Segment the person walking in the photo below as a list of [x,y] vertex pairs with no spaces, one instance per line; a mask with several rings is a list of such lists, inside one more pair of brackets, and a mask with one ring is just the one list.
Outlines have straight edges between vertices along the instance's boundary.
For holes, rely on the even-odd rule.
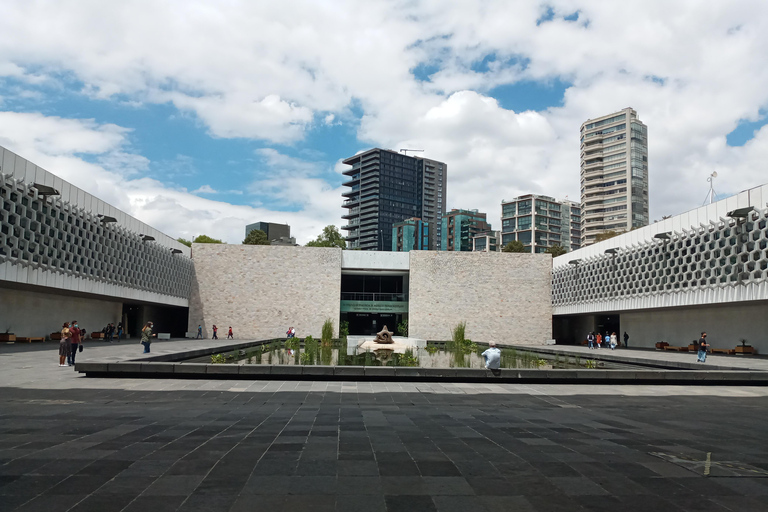
[[157,335],[152,333],[153,326],[153,322],[147,322],[143,328],[141,332],[141,343],[144,347],[144,353],[150,353],[151,338]]
[[595,337],[594,332],[589,332],[587,336],[588,348],[590,349],[594,349],[595,347]]
[[218,329],[216,325],[214,324],[212,327],[213,334],[212,339],[214,339],[218,340],[217,333]]
[[599,332],[596,336],[596,340],[597,348],[599,349],[601,348],[602,338],[601,334]]
[[117,339],[120,343],[123,332],[123,327],[122,322],[119,322],[117,326]]
[[616,332],[615,332],[610,335],[610,344],[611,350],[615,350],[616,347],[618,343],[618,340]]
[[227,339],[234,339],[233,336],[233,331],[231,325],[228,330]]
[[628,344],[629,336],[627,332],[625,331],[623,336],[624,344],[625,348],[628,348]]
[[202,330],[202,326],[200,325],[198,325],[198,328],[197,335],[196,339],[199,339],[203,338]]
[[62,327],[61,334],[59,350],[59,366],[61,367],[70,366],[64,363],[68,362],[70,350],[71,350],[70,343],[71,332],[69,327],[69,323],[65,322]]
[[70,352],[68,362],[70,365],[74,365],[76,356],[81,343],[81,332],[78,325],[77,320],[72,321],[70,329],[71,334],[70,341]]
[[107,341],[111,343],[113,342],[114,330],[114,324],[110,323],[109,323],[107,327],[106,334]]
[[699,340],[698,341],[698,347],[697,362],[706,363],[707,350],[710,346],[706,340],[707,336],[707,332],[702,332]]

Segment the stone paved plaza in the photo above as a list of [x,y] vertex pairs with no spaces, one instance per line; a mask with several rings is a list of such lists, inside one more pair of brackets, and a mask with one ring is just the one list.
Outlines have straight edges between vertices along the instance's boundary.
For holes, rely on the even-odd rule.
[[[202,380],[89,379],[57,365],[56,344],[0,346],[0,510],[39,511],[302,511],[565,511],[588,510],[625,511],[768,511],[768,387],[601,386],[248,381]],[[140,346],[135,342],[88,344],[80,360],[119,360],[140,355]],[[154,343],[153,354],[213,343],[203,340]],[[669,461],[669,456],[699,461],[687,468]],[[710,453],[710,476],[704,476],[704,459]]]

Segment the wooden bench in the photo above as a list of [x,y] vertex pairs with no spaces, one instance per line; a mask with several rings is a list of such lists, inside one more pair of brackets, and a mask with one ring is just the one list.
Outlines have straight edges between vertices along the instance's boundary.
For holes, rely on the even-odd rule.
[[46,338],[42,337],[17,337],[17,341],[20,342],[26,342],[30,343],[34,341],[37,342],[44,342]]
[[719,353],[723,354],[732,355],[736,353],[736,350],[734,349],[713,348],[711,351],[712,354]]
[[657,350],[661,350],[670,345],[666,342],[657,342],[656,344],[655,342],[655,347]]
[[690,348],[686,347],[682,347],[676,346],[666,345],[665,347],[664,345],[664,350],[676,351],[683,352],[688,352]]
[[739,345],[735,349],[735,353],[738,354],[757,354],[757,350],[753,348],[754,347],[748,345],[744,346]]

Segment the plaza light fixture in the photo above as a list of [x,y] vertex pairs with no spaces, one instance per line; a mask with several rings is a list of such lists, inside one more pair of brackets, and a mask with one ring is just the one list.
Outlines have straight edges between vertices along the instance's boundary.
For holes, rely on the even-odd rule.
[[98,214],[97,216],[102,224],[112,223],[116,223],[117,219],[113,217],[101,214]]
[[60,192],[52,187],[37,183],[32,184],[32,188],[36,189],[38,193],[38,196],[45,198],[49,196],[55,196],[60,195]]
[[141,234],[142,241],[146,242],[147,241],[154,241],[155,239],[155,238],[149,235]]
[[182,253],[182,251],[178,249],[174,248],[172,250],[171,248],[171,253],[174,254],[178,254]]
[[573,259],[575,260],[570,260],[568,263],[572,265],[577,265],[583,260],[579,259]]
[[662,233],[657,233],[653,238],[662,240],[666,242],[667,241],[671,239],[671,232],[660,232]]
[[740,208],[727,213],[726,216],[737,220],[738,221],[743,221],[747,219],[752,211],[754,211],[753,205],[748,207]]
[[618,250],[617,248],[609,248],[604,251],[605,254],[610,254],[613,256],[615,256],[617,254]]

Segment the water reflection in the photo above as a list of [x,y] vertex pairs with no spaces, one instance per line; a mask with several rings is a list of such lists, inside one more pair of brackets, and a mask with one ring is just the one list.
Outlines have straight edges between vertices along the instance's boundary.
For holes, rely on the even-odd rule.
[[[267,344],[225,355],[228,363],[237,364],[353,366],[407,366],[431,368],[484,368],[484,359],[480,354],[488,347],[484,345],[456,346],[450,342],[425,344],[421,346],[402,350],[384,348],[373,350],[361,348],[355,345],[338,342],[324,345],[315,340],[305,343],[294,342],[287,347],[283,341],[276,340]],[[557,356],[553,358],[512,348],[501,348],[501,368],[558,369],[583,368],[586,362],[575,358],[561,357]]]

